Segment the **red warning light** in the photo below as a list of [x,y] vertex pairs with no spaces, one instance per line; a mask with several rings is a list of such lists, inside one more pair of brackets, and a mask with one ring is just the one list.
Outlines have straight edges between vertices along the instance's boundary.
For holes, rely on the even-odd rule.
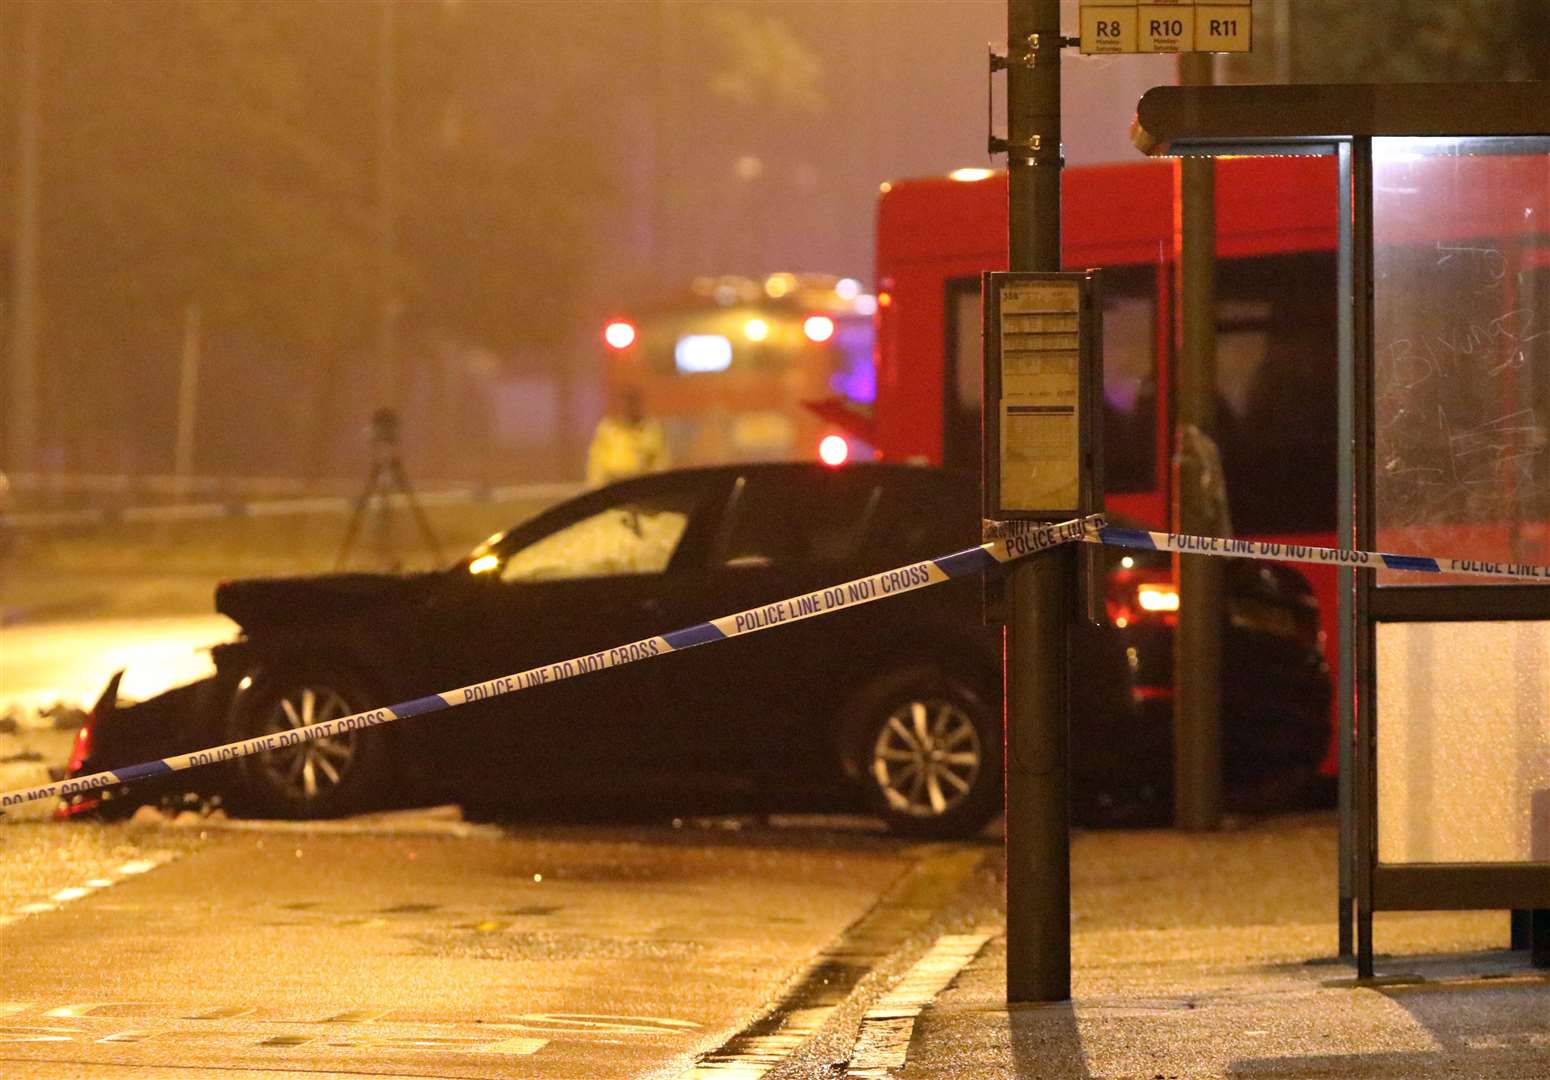
[[622,320],[616,320],[608,323],[604,328],[603,337],[608,346],[616,350],[623,350],[628,348],[635,342],[637,334],[635,326],[630,322]]
[[837,467],[844,464],[848,458],[850,450],[848,442],[843,436],[835,434],[826,435],[820,442],[818,449],[820,460],[825,464],[832,467]]

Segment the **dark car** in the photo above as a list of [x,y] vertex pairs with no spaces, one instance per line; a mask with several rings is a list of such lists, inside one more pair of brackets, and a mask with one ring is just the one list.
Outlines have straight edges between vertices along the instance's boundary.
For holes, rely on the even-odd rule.
[[[239,640],[215,649],[216,675],[137,705],[118,706],[111,686],[84,729],[70,772],[87,773],[304,725],[595,652],[977,543],[979,490],[975,477],[916,467],[869,465],[836,470],[794,463],[681,470],[624,481],[577,497],[491,539],[449,570],[413,576],[353,574],[230,582],[218,587],[215,606],[243,628]],[[983,625],[981,583],[972,577],[793,624],[354,733],[182,773],[64,807],[118,812],[186,786],[221,796],[240,813],[322,817],[393,803],[443,798],[478,807],[629,792],[744,788],[791,806],[866,805],[902,834],[949,835],[975,831],[1001,808],[1000,631]],[[1167,614],[1138,604],[1143,589],[1166,590],[1167,563],[1139,565],[1140,553],[1109,552],[1110,624],[1084,629],[1074,757],[1079,787],[1095,806],[1123,801],[1166,781],[1172,632]],[[1227,633],[1228,771],[1310,768],[1327,743],[1328,679],[1316,650],[1317,612],[1305,583],[1293,572],[1253,562],[1230,574],[1231,616]]]

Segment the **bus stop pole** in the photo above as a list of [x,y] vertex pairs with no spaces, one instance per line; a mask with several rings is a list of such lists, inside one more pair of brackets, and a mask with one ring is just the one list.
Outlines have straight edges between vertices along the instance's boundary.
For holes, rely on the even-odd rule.
[[[1206,452],[1216,431],[1215,192],[1213,158],[1187,155],[1180,163],[1179,258],[1181,343],[1177,390],[1175,529],[1184,534],[1226,536],[1224,483],[1216,454]],[[1178,555],[1180,600],[1175,641],[1174,761],[1174,822],[1183,830],[1211,830],[1219,827],[1222,807],[1222,757],[1220,711],[1223,561],[1202,556]],[[1214,57],[1205,52],[1179,55],[1180,85],[1211,85]]]
[[[1070,998],[1070,920],[1068,635],[1074,618],[1078,545],[1067,545],[1012,565],[1008,582],[1009,616],[1005,648],[1006,752],[1007,996],[1008,1002],[1051,1002]],[[1060,271],[1060,0],[1008,0],[1007,101],[1010,271]]]

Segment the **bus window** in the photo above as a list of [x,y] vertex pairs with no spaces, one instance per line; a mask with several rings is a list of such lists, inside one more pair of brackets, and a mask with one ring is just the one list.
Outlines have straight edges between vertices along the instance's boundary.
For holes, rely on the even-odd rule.
[[[1103,271],[1104,319],[1104,478],[1106,490],[1119,493],[1152,491],[1156,483],[1156,269],[1150,266],[1107,268]],[[947,283],[946,311],[947,316],[943,463],[949,467],[978,468],[980,461],[980,426],[982,407],[982,360],[980,290],[979,278],[956,278]]]
[[946,303],[947,326],[944,401],[943,464],[949,467],[979,469],[981,460],[982,372],[982,333],[979,278],[959,278],[948,281]]
[[1104,411],[1104,484],[1107,491],[1119,493],[1152,491],[1156,485],[1157,409],[1157,322],[1156,309],[1157,271],[1151,266],[1107,268],[1103,271]]
[[1221,261],[1217,270],[1217,426],[1233,528],[1243,536],[1333,532],[1337,507],[1337,328],[1335,258],[1332,252],[1313,252]]

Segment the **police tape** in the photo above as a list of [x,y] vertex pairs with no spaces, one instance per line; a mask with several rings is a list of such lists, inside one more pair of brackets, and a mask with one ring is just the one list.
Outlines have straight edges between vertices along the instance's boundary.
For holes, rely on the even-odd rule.
[[980,573],[1002,563],[1078,541],[1145,550],[1443,574],[1460,574],[1550,582],[1550,566],[1489,562],[1205,537],[1110,526],[1101,515],[1055,523],[985,521],[986,542],[976,547],[867,576],[652,637],[401,703],[185,754],[0,794],[0,809],[43,799],[75,795],[297,746],[536,687],[714,642],[770,629]]
[[[1270,560],[1341,567],[1383,569],[1430,574],[1451,574],[1533,581],[1550,583],[1550,566],[1513,562],[1501,562],[1396,554],[1271,542],[1218,538],[1089,524],[1082,537],[1083,541],[1132,549]],[[1032,521],[984,521],[984,536],[989,539],[1022,535],[1041,536],[1048,526]]]
[[663,634],[401,703],[197,751],[0,794],[0,810],[43,799],[66,797],[164,776],[171,773],[295,747],[315,740],[345,736],[386,724],[545,685],[714,642],[758,632],[855,607],[955,579],[973,576],[997,565],[1082,539],[1087,531],[1104,527],[1101,516],[1029,528],[943,557],[929,559],[760,606]]

